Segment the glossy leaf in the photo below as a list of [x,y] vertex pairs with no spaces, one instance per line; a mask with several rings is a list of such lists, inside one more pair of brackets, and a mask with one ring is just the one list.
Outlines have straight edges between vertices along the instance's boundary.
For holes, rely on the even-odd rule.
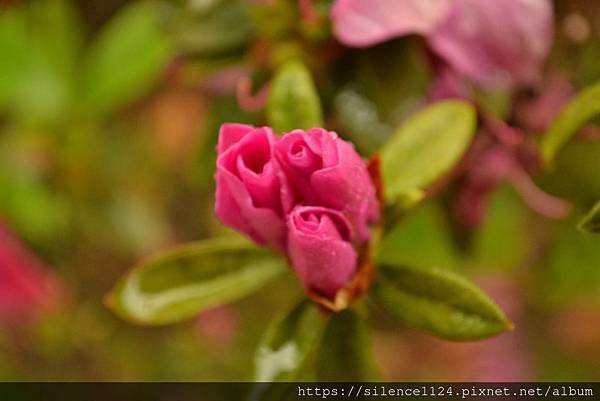
[[583,231],[594,233],[600,233],[600,201],[595,204],[595,205],[578,224],[579,229]]
[[283,65],[277,72],[272,82],[266,111],[268,123],[278,133],[288,132],[294,129],[304,129],[323,126],[323,119],[320,101],[314,84],[309,71],[303,64],[297,61],[292,61]]
[[154,85],[160,73],[165,67],[171,52],[169,43],[159,27],[160,10],[157,3],[143,1],[130,4],[105,26],[91,48],[84,72],[83,80],[84,102],[94,112],[100,113],[113,111],[144,94]]
[[450,171],[459,160],[467,148],[475,131],[476,125],[476,116],[473,107],[464,101],[450,100],[436,103],[422,110],[403,123],[381,150],[382,170],[386,200],[393,203],[399,195],[416,190],[423,189]]
[[303,300],[291,310],[274,320],[272,325],[268,329],[257,351],[256,360],[256,380],[268,382],[275,381],[292,381],[296,378],[308,355],[318,341],[326,321],[315,306],[307,300]]
[[552,161],[557,151],[565,145],[589,119],[600,113],[600,81],[582,91],[573,99],[569,103],[562,111],[554,121],[543,137],[540,147],[543,158],[546,162]]
[[115,313],[128,320],[141,324],[156,325],[172,323],[193,317],[203,310],[236,300],[250,294],[286,271],[285,261],[277,255],[269,251],[256,247],[250,243],[229,238],[204,241],[181,246],[150,258],[136,267],[123,277],[107,297],[107,304]]
[[427,331],[436,336],[447,339],[460,341],[475,340],[490,337],[512,328],[512,325],[500,308],[479,289],[467,280],[449,271],[442,270],[383,265],[380,269],[380,280],[374,288],[375,297],[392,315],[408,326]]
[[372,353],[370,335],[365,318],[356,311],[351,309],[347,309],[341,312],[332,315],[326,328],[318,353],[317,370],[318,380],[323,381],[373,381],[379,379],[378,369]]

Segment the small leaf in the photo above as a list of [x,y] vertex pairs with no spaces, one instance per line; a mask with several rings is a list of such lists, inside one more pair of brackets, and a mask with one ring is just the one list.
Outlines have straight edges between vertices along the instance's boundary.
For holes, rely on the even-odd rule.
[[246,241],[239,241],[229,238],[222,238],[187,244],[152,257],[143,262],[123,277],[108,296],[107,304],[114,312],[125,319],[141,324],[158,325],[177,322],[194,316],[203,310],[239,299],[255,291],[287,270],[283,259],[270,251],[256,247]]
[[323,126],[323,119],[320,101],[309,71],[303,64],[297,61],[292,61],[283,65],[277,72],[272,82],[266,111],[268,123],[278,133],[288,132],[294,129],[304,129]]
[[600,113],[600,81],[582,91],[572,100],[568,104],[561,112],[544,135],[540,146],[543,159],[548,163],[552,161],[557,151],[565,145],[589,119]]
[[383,265],[380,269],[380,280],[374,288],[375,298],[393,315],[408,326],[424,330],[436,336],[450,340],[463,341],[482,339],[495,335],[512,328],[512,325],[499,307],[474,285],[462,277],[445,270]]
[[436,103],[420,111],[404,123],[395,133],[381,150],[382,170],[386,200],[393,202],[401,194],[418,189],[423,189],[448,172],[458,162],[468,146],[475,131],[476,125],[476,115],[472,106],[463,101],[450,100]]
[[96,41],[92,45],[83,75],[83,88],[85,104],[94,112],[103,113],[112,111],[145,94],[153,85],[168,61],[171,51],[169,44],[159,25],[160,11],[157,4],[149,1],[141,1],[127,6],[104,27]]
[[256,356],[256,381],[268,382],[277,381],[292,381],[297,378],[299,371],[303,366],[307,356],[316,344],[322,332],[326,321],[312,302],[304,300],[272,322],[260,344]]
[[321,346],[318,351],[317,372],[319,381],[373,381],[379,379],[379,373],[371,348],[370,335],[365,318],[352,309],[348,309],[332,315],[326,328]]
[[595,205],[578,224],[578,228],[582,231],[584,231],[592,233],[596,233],[600,234],[600,201],[595,204]]

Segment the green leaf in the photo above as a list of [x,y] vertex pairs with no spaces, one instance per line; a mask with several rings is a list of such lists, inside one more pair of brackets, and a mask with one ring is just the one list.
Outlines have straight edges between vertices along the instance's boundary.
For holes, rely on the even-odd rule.
[[[174,41],[179,50],[192,54],[197,57],[214,57],[231,55],[237,52],[241,52],[253,36],[253,26],[248,10],[249,6],[245,1],[235,0],[228,0],[224,1],[218,1],[206,10],[191,10],[182,7],[169,24],[173,31]],[[202,2],[197,3],[202,7]]]
[[94,112],[100,113],[111,112],[144,94],[150,89],[165,67],[171,52],[170,45],[159,26],[160,11],[156,3],[144,1],[132,3],[125,8],[105,26],[91,48],[83,74],[84,103]]
[[292,61],[283,65],[277,72],[271,86],[266,112],[269,125],[278,133],[288,132],[294,129],[304,129],[323,126],[323,119],[320,101],[309,71],[303,64],[297,61]]
[[405,122],[400,127],[381,150],[382,170],[386,200],[393,203],[397,197],[407,192],[425,188],[448,172],[458,162],[468,146],[475,131],[476,125],[476,116],[474,108],[464,101],[450,100],[436,103],[420,111]]
[[583,231],[594,233],[600,233],[600,201],[595,204],[595,205],[578,224],[578,228]]
[[291,310],[275,319],[267,331],[259,346],[256,357],[256,380],[265,382],[278,381],[292,381],[296,379],[310,352],[318,341],[326,321],[311,301],[303,300]]
[[371,348],[370,334],[366,323],[366,319],[353,309],[347,309],[341,312],[332,315],[327,326],[318,352],[317,373],[319,381],[373,381],[379,379],[379,372]]
[[562,111],[554,121],[543,137],[540,146],[543,159],[547,162],[551,162],[555,156],[556,152],[568,142],[588,120],[600,113],[600,82],[588,87],[582,91],[573,99],[569,103]]
[[462,341],[475,340],[489,337],[510,329],[512,325],[499,307],[474,285],[462,277],[445,270],[383,265],[380,268],[380,279],[374,288],[375,298],[393,315],[408,326],[424,330],[436,336],[451,340]]
[[187,244],[157,255],[143,262],[124,276],[107,297],[107,305],[117,314],[123,318],[139,324],[158,325],[172,323],[193,317],[203,310],[240,299],[260,288],[286,271],[286,262],[271,251],[256,247],[248,242],[229,238],[222,238]]

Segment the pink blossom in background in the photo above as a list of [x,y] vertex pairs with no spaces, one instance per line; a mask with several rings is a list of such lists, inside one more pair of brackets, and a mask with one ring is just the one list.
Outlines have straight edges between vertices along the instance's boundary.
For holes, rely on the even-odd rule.
[[433,52],[458,73],[481,84],[488,86],[527,84],[540,80],[543,61],[549,52],[553,37],[553,9],[549,0],[391,0],[336,0],[331,12],[335,36],[347,46],[366,47],[406,34],[419,34],[424,36]]
[[449,11],[452,0],[337,0],[331,11],[334,33],[341,42],[349,46],[358,47],[367,47],[399,36],[415,33],[425,35],[432,31],[440,22]]
[[295,130],[282,136],[275,136],[269,127],[258,128],[239,124],[223,124],[219,136],[216,181],[217,186],[215,212],[221,222],[244,233],[261,245],[270,245],[285,252],[306,289],[333,299],[336,293],[349,282],[357,268],[358,254],[355,248],[369,240],[372,226],[379,220],[379,205],[375,188],[365,164],[351,144],[338,137],[336,133],[317,128],[306,130]]
[[488,119],[483,125],[460,168],[463,173],[459,178],[459,186],[454,200],[453,211],[455,220],[464,227],[471,229],[478,227],[486,216],[489,198],[495,189],[502,183],[508,183],[512,185],[528,207],[543,216],[554,219],[561,219],[567,217],[571,210],[571,206],[569,202],[546,193],[536,185],[529,175],[531,170],[537,169],[538,165],[537,156],[526,141],[525,133],[521,130],[510,126],[500,120]]
[[60,288],[57,279],[49,272],[47,267],[18,240],[0,220],[0,319],[13,321],[27,319],[42,311],[51,309],[58,303],[60,295]]
[[458,72],[478,82],[494,86],[509,84],[528,84],[538,81],[541,76],[543,62],[548,54],[553,40],[553,14],[551,2],[547,0],[454,0],[451,13],[426,37],[432,50]]
[[534,97],[517,100],[515,107],[515,119],[517,123],[529,132],[541,133],[547,129],[563,108],[575,94],[575,89],[573,84],[564,74],[553,72],[546,77],[543,84]]

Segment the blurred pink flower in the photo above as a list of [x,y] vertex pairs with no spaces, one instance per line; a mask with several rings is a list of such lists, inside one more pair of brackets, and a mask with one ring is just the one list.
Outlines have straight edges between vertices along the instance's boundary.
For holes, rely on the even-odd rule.
[[57,305],[60,297],[60,289],[58,279],[48,271],[47,267],[18,240],[0,220],[0,320],[19,321],[30,318],[42,311],[51,309]]
[[528,84],[539,80],[543,62],[549,52],[553,35],[553,15],[552,6],[549,0],[454,0],[449,15],[426,37],[433,51],[437,54],[458,72],[476,81],[489,85],[516,84]]
[[463,172],[459,179],[459,187],[454,200],[453,208],[455,220],[464,227],[470,229],[478,227],[486,215],[489,197],[501,183],[506,182],[512,185],[529,208],[546,217],[554,219],[559,219],[567,217],[572,207],[568,202],[544,192],[536,185],[529,175],[529,171],[537,168],[538,161],[535,153],[525,141],[526,137],[523,131],[510,126],[499,120],[488,119],[475,140],[460,168]]
[[349,46],[358,47],[367,47],[399,36],[415,33],[425,35],[429,34],[441,21],[449,11],[452,0],[337,0],[332,8],[331,15],[333,22],[334,33],[341,42]]
[[515,119],[517,123],[527,131],[535,133],[541,133],[547,129],[566,104],[575,95],[575,89],[572,83],[563,73],[551,72],[545,79],[543,84],[537,91],[535,96],[522,99],[518,99],[515,105]]
[[341,42],[350,46],[364,47],[376,44],[395,37],[408,34],[420,34],[426,37],[429,47],[454,70],[466,77],[486,86],[495,86],[511,84],[527,84],[540,80],[542,64],[550,49],[553,33],[553,12],[550,0],[341,0],[337,0],[333,7],[331,15],[334,26],[334,33]]

